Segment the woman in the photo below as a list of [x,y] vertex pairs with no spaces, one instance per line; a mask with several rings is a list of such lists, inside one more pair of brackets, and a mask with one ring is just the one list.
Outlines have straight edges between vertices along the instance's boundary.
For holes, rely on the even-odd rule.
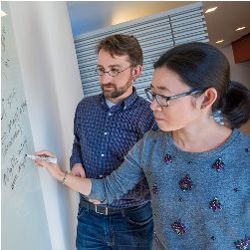
[[[250,98],[249,90],[237,83],[230,81],[230,70],[228,61],[220,51],[211,45],[202,43],[190,43],[176,47],[163,54],[155,64],[152,85],[145,91],[150,102],[159,130],[149,132],[135,146],[129,153],[120,168],[104,179],[84,179],[65,173],[57,166],[41,161],[36,162],[39,166],[46,167],[53,176],[72,189],[82,193],[90,198],[99,200],[102,204],[109,203],[118,198],[129,190],[145,175],[147,179],[151,192],[155,229],[159,249],[247,249],[250,244],[250,221],[249,217],[250,201],[249,191],[250,175],[250,137],[240,132],[236,129],[249,120]],[[52,155],[45,151],[37,155]]]

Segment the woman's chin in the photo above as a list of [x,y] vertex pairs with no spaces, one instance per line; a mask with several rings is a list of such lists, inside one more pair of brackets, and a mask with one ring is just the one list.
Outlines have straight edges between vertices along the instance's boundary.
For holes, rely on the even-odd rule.
[[166,124],[166,121],[160,120],[160,121],[158,120],[156,121],[159,129],[164,132],[169,132],[179,129],[174,127],[172,126],[168,126],[170,125]]
[[162,122],[159,122],[157,121],[158,128],[162,131],[167,132],[171,131],[169,127],[167,126],[165,126],[167,125]]

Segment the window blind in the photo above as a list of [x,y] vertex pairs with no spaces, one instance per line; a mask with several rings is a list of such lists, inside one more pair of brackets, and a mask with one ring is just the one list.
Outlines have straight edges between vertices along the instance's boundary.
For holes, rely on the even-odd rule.
[[153,68],[154,62],[167,50],[177,45],[193,41],[208,42],[208,35],[201,2],[192,4],[135,20],[107,27],[91,32],[80,35],[74,38],[75,46],[83,89],[84,97],[101,93],[101,89],[99,85],[98,77],[95,71],[97,61],[96,46],[101,39],[113,34],[126,34],[135,36],[140,43],[143,51],[143,71],[141,76],[135,81],[134,85],[139,95],[145,97],[144,89],[149,86],[152,78]]

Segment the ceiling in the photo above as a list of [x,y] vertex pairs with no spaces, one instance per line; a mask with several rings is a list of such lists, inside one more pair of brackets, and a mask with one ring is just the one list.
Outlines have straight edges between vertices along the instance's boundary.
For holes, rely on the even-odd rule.
[[[98,29],[108,26],[150,15],[192,3],[195,1],[69,1],[67,3],[73,34],[75,36]],[[204,10],[215,6],[219,7],[213,12],[205,14],[205,15],[210,43],[220,47],[228,46],[229,44],[250,32],[250,1],[202,1]],[[235,31],[235,29],[244,25],[246,28],[240,31]],[[215,44],[215,42],[222,39],[225,41],[219,44]]]

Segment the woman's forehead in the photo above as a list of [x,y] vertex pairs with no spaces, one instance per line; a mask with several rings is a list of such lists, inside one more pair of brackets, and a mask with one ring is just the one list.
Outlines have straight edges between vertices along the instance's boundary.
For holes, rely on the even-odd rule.
[[160,91],[168,91],[173,92],[187,88],[187,86],[182,80],[178,74],[171,70],[170,71],[167,67],[156,68],[153,74],[153,77],[151,85],[153,85],[151,87],[156,89]]

